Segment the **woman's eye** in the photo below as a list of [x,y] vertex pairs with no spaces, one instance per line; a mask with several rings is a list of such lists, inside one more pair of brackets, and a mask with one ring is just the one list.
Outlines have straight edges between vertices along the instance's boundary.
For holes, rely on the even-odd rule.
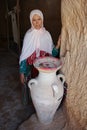
[[40,18],[37,20],[42,20]]
[[32,21],[34,22],[37,21],[33,19]]

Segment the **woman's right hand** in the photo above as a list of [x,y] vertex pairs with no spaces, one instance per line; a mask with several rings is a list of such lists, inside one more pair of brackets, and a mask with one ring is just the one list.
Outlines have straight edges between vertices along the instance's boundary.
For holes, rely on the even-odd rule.
[[24,84],[25,80],[25,77],[23,73],[21,73],[20,76],[21,83]]

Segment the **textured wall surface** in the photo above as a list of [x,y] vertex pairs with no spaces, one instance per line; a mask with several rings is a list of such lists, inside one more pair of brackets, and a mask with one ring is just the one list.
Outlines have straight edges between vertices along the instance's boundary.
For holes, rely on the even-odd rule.
[[68,87],[66,101],[67,112],[69,116],[69,118],[73,124],[77,121],[83,128],[87,130],[87,1],[85,0],[62,0],[62,5],[61,3],[62,9],[61,7],[62,21],[62,37],[61,52],[61,56],[64,56],[63,61],[64,59],[64,64],[62,70],[64,72],[68,85]]

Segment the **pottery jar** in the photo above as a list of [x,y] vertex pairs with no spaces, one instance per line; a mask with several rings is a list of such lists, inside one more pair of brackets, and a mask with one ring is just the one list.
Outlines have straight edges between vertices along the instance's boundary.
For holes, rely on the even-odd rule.
[[[48,57],[43,57],[45,58],[40,58],[36,60],[35,59],[34,65],[38,70],[39,71],[39,75],[34,79],[31,79],[28,83],[28,85],[30,89],[31,96],[34,106],[35,107],[37,116],[40,122],[44,124],[48,124],[52,122],[57,109],[58,109],[59,106],[62,100],[64,92],[64,88],[63,85],[65,81],[65,78],[63,74],[60,74],[56,75],[57,70],[59,70],[60,69],[62,65],[61,60],[57,59],[58,58]],[[62,81],[60,80],[62,77]]]

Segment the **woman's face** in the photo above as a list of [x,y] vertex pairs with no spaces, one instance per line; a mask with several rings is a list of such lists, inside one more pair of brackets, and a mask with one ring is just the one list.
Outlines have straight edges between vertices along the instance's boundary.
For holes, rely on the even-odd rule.
[[42,26],[43,21],[42,20],[40,16],[36,14],[35,14],[32,19],[32,23],[35,29],[40,29]]

